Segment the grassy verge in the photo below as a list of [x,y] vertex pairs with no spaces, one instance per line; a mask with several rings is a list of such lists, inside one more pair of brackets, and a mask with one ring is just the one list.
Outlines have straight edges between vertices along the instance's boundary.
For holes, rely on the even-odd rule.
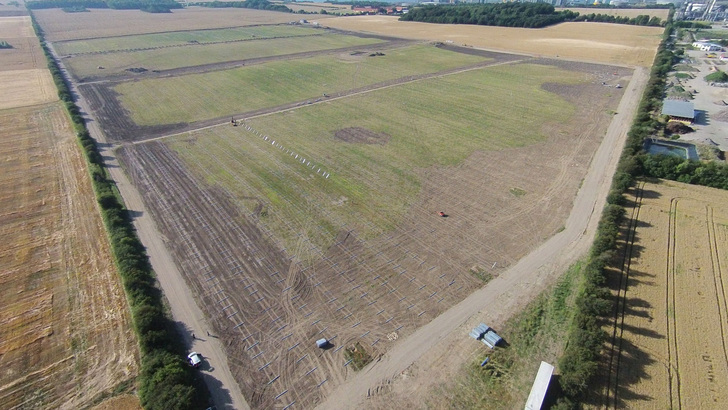
[[[524,404],[541,361],[545,361],[554,364],[561,353],[566,342],[567,331],[574,314],[575,297],[583,281],[582,271],[584,267],[583,261],[572,265],[555,285],[545,291],[519,314],[508,321],[499,333],[508,343],[508,347],[483,354],[465,367],[464,372],[452,383],[438,388],[428,400],[428,406],[432,408],[448,407],[454,409],[474,408],[487,409],[515,408]],[[480,365],[485,357],[489,357],[489,361],[484,367]]]
[[87,161],[89,172],[101,213],[110,241],[114,261],[122,281],[131,310],[132,321],[139,343],[141,362],[141,370],[138,380],[138,392],[141,403],[147,409],[195,409],[207,407],[208,399],[207,391],[199,386],[192,369],[184,360],[186,349],[164,306],[161,292],[156,286],[156,280],[144,248],[138,237],[114,183],[109,176],[95,142],[90,135],[66,80],[44,41],[43,32],[31,14],[34,28],[44,51],[60,97],[68,111]]

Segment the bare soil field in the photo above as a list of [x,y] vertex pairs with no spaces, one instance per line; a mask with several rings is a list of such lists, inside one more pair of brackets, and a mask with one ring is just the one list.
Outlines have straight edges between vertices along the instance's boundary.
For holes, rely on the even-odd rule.
[[[137,10],[127,10],[93,9],[89,12],[81,13],[66,13],[59,9],[35,10],[34,14],[46,33],[46,40],[53,41],[87,39],[127,35],[235,27],[286,23],[300,20],[300,15],[251,9],[227,8],[223,9],[192,7],[190,8],[174,10],[170,13],[148,13]],[[328,16],[317,16],[317,19],[323,19]]]
[[667,18],[669,11],[667,8],[659,9],[636,9],[623,8],[611,9],[589,8],[568,7],[564,8],[557,8],[557,11],[564,10],[569,10],[580,13],[581,15],[590,14],[602,14],[627,17],[631,18],[643,15],[656,16],[663,20]]
[[3,98],[0,102],[0,109],[4,109],[27,106],[50,102],[57,100],[58,96],[52,77],[48,69],[29,69],[24,70],[0,71],[0,94]]
[[[353,374],[351,358],[344,352],[355,345],[375,360],[397,343],[482,285],[471,270],[485,269],[496,275],[559,230],[564,223],[580,181],[611,117],[608,112],[619,100],[622,92],[601,85],[602,78],[613,78],[615,68],[544,60],[540,64],[553,64],[589,79],[578,85],[549,84],[544,87],[578,108],[566,123],[543,125],[548,140],[522,148],[475,152],[460,165],[431,167],[417,171],[421,186],[420,194],[391,230],[374,237],[365,237],[359,230],[342,224],[334,226],[335,236],[330,246],[319,248],[308,238],[315,227],[305,220],[289,220],[289,225],[301,237],[294,246],[284,246],[277,231],[268,229],[262,219],[275,214],[276,202],[254,195],[245,199],[212,182],[217,170],[180,158],[177,145],[207,151],[205,139],[191,135],[174,138],[173,144],[156,141],[126,146],[118,151],[128,175],[139,188],[185,278],[213,326],[211,333],[224,342],[232,371],[253,408],[312,407]],[[212,155],[275,155],[275,148],[264,148],[271,143],[247,142],[243,145],[234,142],[228,154],[211,151]],[[230,189],[237,190],[248,183],[236,170],[226,166]],[[350,198],[331,203],[319,203],[318,211],[331,215]],[[372,225],[385,209],[372,209],[360,225]],[[313,342],[324,336],[333,342],[328,350],[318,350]],[[528,201],[513,193],[514,185],[528,192]],[[347,144],[359,144],[359,139],[346,132]],[[436,216],[439,209],[447,210],[448,218]],[[244,160],[246,168],[256,166],[254,161]],[[617,69],[622,77],[629,76],[628,70]],[[538,173],[523,173],[525,168],[537,169]],[[236,129],[227,124],[224,132]],[[244,125],[237,132],[246,132]]]
[[645,27],[591,22],[565,23],[541,29],[531,29],[422,23],[398,21],[397,16],[356,16],[332,18],[321,21],[322,25],[339,29],[384,34],[412,39],[449,42],[478,48],[535,55],[626,66],[651,66],[663,31],[661,27]]
[[0,175],[0,234],[4,239],[0,248],[0,297],[3,301],[0,311],[0,399],[4,408],[78,408],[97,403],[121,384],[131,385],[138,371],[137,347],[131,327],[127,302],[110,256],[109,246],[96,204],[86,168],[66,113],[59,102],[40,106],[0,111],[0,121],[3,125],[2,171]]
[[629,230],[624,234],[625,250],[623,268],[615,272],[613,283],[615,296],[620,300],[614,323],[608,330],[613,337],[606,354],[603,392],[594,405],[624,408],[725,408],[728,404],[725,382],[728,378],[728,322],[727,318],[728,278],[723,272],[728,263],[728,191],[658,180],[640,183],[632,192]]

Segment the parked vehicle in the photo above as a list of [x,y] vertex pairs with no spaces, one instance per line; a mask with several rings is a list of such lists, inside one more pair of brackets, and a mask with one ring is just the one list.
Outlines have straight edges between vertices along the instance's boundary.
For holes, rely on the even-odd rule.
[[188,354],[188,360],[191,366],[195,367],[196,368],[200,366],[202,359],[202,355],[196,352],[191,352],[193,353]]

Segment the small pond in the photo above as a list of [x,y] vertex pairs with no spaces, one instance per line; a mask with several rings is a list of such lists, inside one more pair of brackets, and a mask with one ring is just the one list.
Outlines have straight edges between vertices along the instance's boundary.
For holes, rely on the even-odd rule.
[[682,142],[649,139],[645,141],[645,150],[649,153],[655,155],[664,155],[677,156],[684,159],[697,160],[699,159],[695,145]]

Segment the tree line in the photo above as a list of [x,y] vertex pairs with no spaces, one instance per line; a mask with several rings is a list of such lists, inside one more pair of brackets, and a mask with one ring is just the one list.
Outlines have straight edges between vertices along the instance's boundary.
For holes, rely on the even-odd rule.
[[645,140],[661,133],[666,125],[658,119],[664,97],[667,74],[680,59],[672,50],[670,36],[676,26],[672,22],[673,11],[671,10],[652,70],[613,180],[584,273],[584,284],[576,300],[576,311],[568,335],[568,343],[562,356],[559,360],[559,383],[564,395],[559,400],[564,407],[575,407],[589,398],[589,394],[599,387],[597,375],[607,335],[603,328],[614,315],[615,301],[607,284],[610,265],[613,272],[619,249],[618,240],[626,211],[624,206],[626,202],[625,194],[634,184],[638,177],[655,177],[728,190],[728,166],[714,162],[691,161],[672,156],[647,154],[644,149]]
[[552,5],[544,3],[515,3],[480,4],[476,5],[468,4],[450,6],[442,5],[431,5],[414,8],[399,18],[403,21],[412,21],[447,24],[467,24],[509,27],[540,28],[564,22],[579,21],[590,21],[649,26],[661,26],[663,22],[659,17],[653,17],[642,15],[632,18],[592,13],[582,16],[577,12],[566,10],[557,12]]
[[33,25],[47,59],[49,68],[57,88],[59,97],[68,111],[88,165],[88,169],[102,217],[111,245],[112,255],[129,303],[133,326],[139,345],[141,364],[140,373],[137,379],[137,389],[141,404],[146,409],[199,409],[208,407],[209,393],[185,359],[186,347],[164,304],[161,291],[157,286],[156,279],[145,250],[137,235],[128,212],[124,205],[114,181],[110,179],[102,157],[94,140],[90,135],[67,81],[44,41],[43,32],[31,13]]
[[292,13],[293,11],[284,5],[282,4],[274,4],[266,0],[247,0],[243,1],[232,1],[228,2],[220,1],[190,3],[190,5],[214,8],[244,8]]

